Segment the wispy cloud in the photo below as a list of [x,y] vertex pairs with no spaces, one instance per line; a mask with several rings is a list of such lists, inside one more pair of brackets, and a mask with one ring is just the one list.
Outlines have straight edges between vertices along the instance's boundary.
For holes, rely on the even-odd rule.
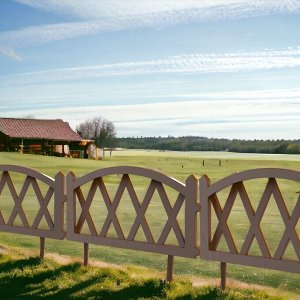
[[17,61],[23,61],[23,59],[17,54],[12,50],[11,49],[5,50],[7,49],[0,49],[0,53],[4,55],[12,58]]
[[300,5],[298,0],[287,0],[283,1],[273,0],[253,0],[249,1],[241,0],[185,0],[146,0],[142,1],[138,0],[101,0],[103,1],[93,0],[78,1],[68,0],[16,0],[17,2],[32,6],[34,8],[59,14],[70,15],[79,17],[83,19],[93,19],[129,16],[133,18],[140,15],[158,14],[174,12],[186,12],[193,9],[196,19],[205,20],[210,20],[232,18],[237,18],[250,17],[260,15],[279,14],[300,11]]
[[201,100],[202,99],[208,100],[206,99],[218,101],[229,100],[251,100],[276,101],[277,99],[282,100],[289,100],[300,99],[300,88],[294,88],[292,89],[276,89],[268,90],[242,91],[220,92],[198,93],[172,94],[158,95],[156,96],[162,98],[195,99]]
[[137,0],[125,1],[121,0],[99,1],[93,0],[83,1],[61,0],[47,0],[43,1],[35,0],[16,0],[23,4],[29,5],[35,8],[53,12],[57,14],[65,14],[77,17],[77,22],[72,22],[28,27],[17,30],[2,32],[0,35],[0,43],[2,50],[3,47],[11,49],[36,46],[54,41],[74,38],[87,35],[92,35],[112,31],[120,31],[146,27],[160,28],[177,24],[195,22],[207,22],[219,20],[236,19],[275,14],[300,13],[300,2],[296,0],[288,0],[284,1],[272,0],[261,1],[259,0],[248,1],[242,0],[220,0],[210,1],[206,0],[202,1],[192,0],[179,1],[173,0],[141,1]]
[[100,77],[142,75],[172,73],[208,73],[249,71],[299,67],[300,65],[300,46],[296,47],[279,50],[266,50],[255,52],[245,52],[221,54],[193,54],[169,57],[155,60],[126,62],[121,63],[102,65],[98,65],[83,67],[54,69],[45,71],[34,72],[2,76],[1,81],[3,85],[15,84],[19,84],[54,81],[83,79]]
[[[197,135],[221,137],[242,138],[298,138],[299,134],[298,130],[300,122],[300,105],[295,105],[284,98],[280,101],[272,102],[263,102],[259,99],[252,101],[238,101],[228,100],[219,102],[211,101],[185,101],[169,103],[154,103],[149,104],[96,106],[72,107],[68,106],[62,107],[58,110],[54,108],[50,108],[46,109],[42,107],[30,110],[30,113],[41,118],[62,118],[69,122],[74,128],[88,116],[90,117],[104,115],[115,123],[119,136],[162,135]],[[24,115],[24,109],[19,112],[14,111],[13,116],[20,116]]]

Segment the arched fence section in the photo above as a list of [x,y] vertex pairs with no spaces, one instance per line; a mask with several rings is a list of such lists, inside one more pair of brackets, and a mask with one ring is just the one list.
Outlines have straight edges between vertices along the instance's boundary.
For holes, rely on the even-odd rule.
[[[83,243],[84,247],[84,265],[88,265],[89,244],[109,246],[162,254],[168,256],[167,271],[167,280],[172,281],[173,263],[174,255],[193,259],[199,255],[201,259],[219,261],[221,265],[221,285],[224,290],[226,283],[226,264],[230,263],[281,270],[300,274],[300,172],[282,169],[255,169],[236,173],[211,184],[208,176],[202,176],[199,182],[192,174],[182,183],[160,172],[139,167],[125,166],[100,169],[78,178],[71,171],[66,177],[60,172],[53,178],[31,169],[20,166],[0,165],[0,231],[23,234],[40,237],[40,256],[44,258],[44,248],[45,238],[66,239]],[[65,212],[65,201],[67,208],[67,224],[64,224]],[[200,236],[197,232],[200,217]]]
[[[200,254],[196,244],[197,238],[197,214],[199,207],[197,200],[198,181],[194,176],[190,176],[184,184],[159,172],[143,168],[126,166],[128,167],[114,167],[95,171],[77,179],[71,172],[67,177],[67,217],[68,221],[67,232],[68,239],[85,243],[84,250],[84,264],[88,264],[88,244],[90,243],[158,253],[168,255],[168,279],[172,278],[173,256],[194,257]],[[156,192],[161,205],[160,209],[164,210],[167,217],[160,233],[159,231],[156,240],[153,233],[156,229],[150,227],[147,218],[147,212]],[[124,229],[118,216],[117,211],[125,195],[125,190],[134,209],[135,217],[126,235]],[[144,181],[148,178],[144,194],[140,198],[136,191],[139,187],[133,186],[132,177],[141,177]],[[105,183],[105,178],[114,175],[118,175],[120,180],[116,189],[113,193],[109,191],[109,183]],[[96,198],[106,205],[96,216],[92,216],[90,206]],[[105,215],[104,221],[98,229],[95,223],[95,219],[102,217]],[[180,210],[184,210],[183,222],[179,222],[178,217]],[[172,190],[176,201],[171,201],[168,189]],[[111,237],[108,233],[111,227],[115,230],[115,236]],[[176,238],[170,241],[167,239],[172,231]],[[85,196],[82,187],[89,182]],[[142,232],[142,237],[136,238],[139,228]],[[82,233],[84,222],[88,229]],[[160,218],[158,210],[155,218]]]
[[[226,277],[226,262],[298,273],[300,273],[300,243],[296,228],[300,214],[300,172],[282,169],[255,169],[233,174],[211,185],[208,176],[203,176],[200,181],[201,214],[200,218],[201,222],[200,244],[201,248],[201,258],[219,261],[221,262],[222,286],[225,287]],[[275,242],[277,233],[275,231],[273,236],[266,238],[266,233],[261,226],[266,214],[266,210],[271,204],[269,220],[266,224],[270,229],[273,223],[282,223],[284,229],[279,233],[279,240]],[[262,192],[256,201],[253,200],[245,185],[249,180],[256,180],[256,190],[259,185],[263,186]],[[290,185],[294,184],[294,191],[290,190],[291,206],[283,195],[279,185],[280,180],[291,181]],[[237,208],[240,215],[244,212],[244,217],[242,225],[237,216],[229,226],[228,220],[234,206],[239,200],[240,202]],[[222,202],[219,194],[227,188],[227,193]],[[288,246],[293,255],[289,257],[285,256]],[[241,235],[242,227],[249,223],[246,231]],[[215,216],[215,225],[213,231],[213,216]],[[238,247],[238,242],[236,238],[240,238]]]
[[[20,166],[10,165],[0,165],[0,172],[2,172],[0,179],[0,201],[11,200],[13,204],[6,219],[0,209],[0,231],[17,233],[40,237],[40,256],[44,257],[44,248],[45,238],[63,239],[65,237],[64,224],[64,204],[65,200],[64,185],[64,176],[61,172],[57,173],[54,179],[32,169]],[[36,199],[35,204],[38,209],[36,215],[31,215],[29,220],[24,207],[27,196]],[[45,222],[45,226],[41,227],[41,222],[44,217]],[[53,209],[51,213],[48,207],[52,203]],[[21,221],[15,224],[18,217]],[[4,191],[6,188],[6,194]]]

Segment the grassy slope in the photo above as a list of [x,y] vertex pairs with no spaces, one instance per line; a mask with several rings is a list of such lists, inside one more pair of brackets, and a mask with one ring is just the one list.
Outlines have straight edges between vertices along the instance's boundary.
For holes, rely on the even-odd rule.
[[[133,299],[207,299],[222,300],[271,299],[275,300],[292,299],[297,299],[297,295],[290,293],[284,293],[271,289],[259,290],[252,287],[243,288],[233,287],[227,288],[224,293],[218,288],[213,286],[207,285],[195,288],[189,279],[177,276],[176,280],[171,283],[166,283],[160,279],[162,275],[157,272],[153,275],[149,275],[149,270],[132,266],[119,268],[101,268],[93,266],[85,267],[81,266],[79,262],[72,261],[65,264],[60,264],[53,260],[48,258],[41,260],[35,256],[31,256],[37,253],[17,249],[19,248],[7,249],[1,248],[0,259],[0,291],[1,299],[16,299],[20,300],[25,299],[35,300],[42,299]],[[9,250],[10,254],[6,254]]]
[[[31,155],[22,155],[14,153],[0,153],[0,164],[19,164],[37,169],[53,177],[57,171],[61,171],[65,174],[71,170],[79,176],[99,168],[117,165],[135,165],[158,169],[182,181],[190,174],[194,174],[199,177],[203,174],[208,174],[214,181],[234,172],[257,167],[276,167],[294,169],[300,169],[300,157],[283,155],[252,155],[225,153],[184,153],[141,151],[126,151],[113,154],[113,158],[106,158],[101,161],[81,160],[46,157]],[[293,291],[300,294],[299,275],[253,268],[248,268],[235,265],[228,265],[228,276],[245,282],[266,285],[288,291]],[[119,264],[132,264],[145,266],[159,270],[164,271],[166,264],[165,256],[132,251],[91,245],[90,257],[92,258]],[[204,261],[197,259],[191,259],[175,258],[175,274],[189,274],[196,276],[219,277],[219,267],[217,263]],[[79,257],[82,252],[82,245],[75,242],[46,240],[46,251]],[[11,234],[0,233],[1,243],[7,245],[38,249],[38,239],[33,237],[15,236]],[[219,166],[219,158],[222,162],[222,167]],[[204,158],[205,166],[201,166]]]

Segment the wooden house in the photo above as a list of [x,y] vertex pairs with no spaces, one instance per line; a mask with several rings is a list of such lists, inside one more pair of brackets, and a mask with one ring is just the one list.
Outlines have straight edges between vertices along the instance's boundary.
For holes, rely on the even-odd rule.
[[68,123],[60,119],[51,120],[29,119],[7,118],[0,118],[0,151],[18,151],[24,153],[32,153],[46,155],[69,156],[73,146],[76,147],[81,143],[82,139],[76,132],[72,130]]

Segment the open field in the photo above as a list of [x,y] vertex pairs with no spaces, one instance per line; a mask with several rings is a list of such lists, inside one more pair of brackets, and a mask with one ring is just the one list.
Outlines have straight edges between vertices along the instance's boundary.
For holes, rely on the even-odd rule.
[[[269,167],[284,168],[296,170],[300,170],[300,156],[294,155],[265,155],[205,152],[171,152],[141,151],[123,151],[113,152],[113,157],[107,157],[100,161],[38,156],[13,153],[0,153],[0,164],[13,164],[27,166],[38,170],[52,177],[59,171],[65,174],[72,170],[78,177],[99,168],[121,165],[141,166],[161,171],[183,182],[191,173],[198,177],[206,173],[213,182],[235,172],[254,168]],[[296,293],[300,295],[300,285],[299,274],[293,274],[234,265],[228,265],[228,277],[249,283],[260,284]],[[165,270],[166,262],[165,256],[114,248],[95,246],[91,245],[90,258],[117,264],[132,264],[144,266],[161,271]],[[219,263],[203,261],[199,259],[186,259],[175,257],[175,274],[186,274],[204,277],[219,277]],[[279,237],[282,233],[284,225],[277,217],[276,204],[271,201],[267,209],[267,216],[262,223],[262,228],[270,244],[278,242]],[[57,241],[46,239],[46,252],[50,252],[79,257],[82,253],[82,245],[76,242],[64,241]],[[245,213],[241,210],[241,205],[238,201],[228,221],[238,244],[245,234],[245,228],[249,222]],[[15,247],[38,248],[39,238],[20,236],[11,234],[1,233],[0,238],[1,244]],[[279,182],[288,205],[289,210],[293,208],[297,199],[295,192],[300,190],[299,186],[284,181]],[[253,198],[255,208],[264,187],[266,182],[259,182],[246,187]],[[132,221],[132,203],[125,201],[122,205],[123,216],[119,219],[126,221]],[[0,198],[0,210],[9,215],[10,206],[3,203],[3,198]],[[160,211],[155,204],[148,216],[149,219],[154,219]],[[30,199],[28,199],[27,207],[29,215],[35,211]],[[110,178],[108,183],[114,192],[116,179]],[[142,196],[142,181],[136,182]],[[295,255],[292,249],[288,249],[287,257]],[[155,232],[159,232],[159,225],[154,224]],[[220,198],[225,198],[228,191],[224,191]],[[233,231],[236,223],[241,230]],[[296,230],[300,231],[299,221]],[[158,219],[163,218],[163,215],[158,215]],[[253,253],[258,250],[254,246]],[[22,178],[18,181],[21,185]]]

